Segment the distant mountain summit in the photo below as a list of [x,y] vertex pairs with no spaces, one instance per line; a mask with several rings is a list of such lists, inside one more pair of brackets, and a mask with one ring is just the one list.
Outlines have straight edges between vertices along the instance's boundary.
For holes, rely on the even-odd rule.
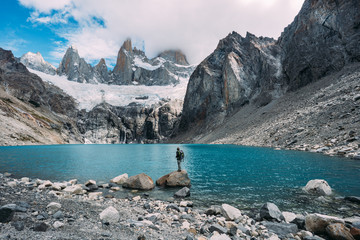
[[56,68],[52,65],[44,60],[40,52],[35,53],[29,52],[25,54],[20,58],[20,62],[24,64],[25,66],[30,68],[36,70],[49,74],[54,75],[56,74]]
[[168,85],[174,85],[179,84],[180,78],[184,78],[188,79],[196,66],[190,66],[184,54],[178,50],[170,50],[160,53],[157,57],[150,59],[146,56],[145,52],[132,47],[131,39],[125,40],[118,53],[116,65],[112,71],[108,70],[105,59],[101,59],[98,64],[94,67],[87,63],[84,58],[81,58],[77,49],[73,46],[68,48],[57,70],[43,59],[40,53],[35,54],[31,53],[24,54],[21,58],[21,62],[29,68],[53,75],[57,74],[61,76],[65,75],[68,80],[83,83],[95,84],[100,83],[120,85],[144,85],[148,86],[159,85],[163,86]]

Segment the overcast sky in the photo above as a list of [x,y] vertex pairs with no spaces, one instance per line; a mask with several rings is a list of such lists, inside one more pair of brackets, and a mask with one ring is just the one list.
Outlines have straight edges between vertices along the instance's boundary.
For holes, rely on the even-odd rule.
[[46,60],[57,66],[69,46],[74,45],[78,48],[80,55],[93,64],[101,58],[105,58],[108,64],[113,66],[116,60],[117,53],[124,40],[128,37],[132,38],[135,45],[140,48],[144,47],[148,57],[153,57],[161,51],[169,49],[181,49],[187,56],[190,63],[198,63],[210,54],[216,47],[219,40],[227,36],[230,32],[235,31],[244,36],[247,31],[259,36],[278,38],[285,27],[292,22],[301,7],[304,0],[100,0],[3,0],[5,4],[0,13],[4,16],[0,18],[3,25],[0,29],[0,34],[4,35],[0,43],[0,47],[12,49],[16,55],[20,55],[28,51],[41,52]]

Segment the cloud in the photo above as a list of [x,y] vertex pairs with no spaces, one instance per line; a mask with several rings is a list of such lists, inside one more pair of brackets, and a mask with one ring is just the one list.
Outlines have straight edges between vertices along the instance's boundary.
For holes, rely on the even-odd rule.
[[64,8],[65,6],[70,5],[71,1],[72,0],[19,0],[20,4],[28,8],[32,8],[39,12],[49,13],[53,10],[59,10]]
[[161,51],[169,49],[180,49],[187,55],[190,62],[198,63],[211,53],[216,47],[219,40],[225,37],[229,32],[236,31],[244,36],[248,31],[258,36],[265,36],[277,38],[286,26],[291,23],[301,6],[304,0],[174,0],[75,0],[44,1],[36,0],[19,0],[24,6],[32,7],[34,12],[39,12],[37,23],[43,22],[47,24],[54,22],[59,23],[59,9],[63,9],[61,15],[72,19],[78,24],[76,30],[72,27],[67,28],[67,24],[63,24],[58,31],[59,36],[68,40],[69,44],[75,44],[78,48],[80,55],[89,61],[97,61],[102,57],[115,61],[117,53],[123,41],[128,37],[137,40],[144,40],[147,55],[152,58]]

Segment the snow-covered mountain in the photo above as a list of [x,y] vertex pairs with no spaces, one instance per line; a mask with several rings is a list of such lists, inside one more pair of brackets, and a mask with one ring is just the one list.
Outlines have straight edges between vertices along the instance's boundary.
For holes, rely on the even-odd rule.
[[61,62],[57,71],[59,75],[66,75],[68,80],[83,83],[90,83],[94,84],[101,83],[119,85],[145,85],[149,86],[160,85],[175,85],[180,83],[180,78],[189,78],[195,67],[188,64],[186,57],[181,51],[171,50],[163,52],[153,59],[149,59],[144,52],[132,47],[131,39],[127,39],[123,44],[118,53],[117,62],[113,71],[109,71],[104,59],[101,59],[97,65],[93,67],[82,58],[75,47],[68,48]]
[[26,67],[49,74],[54,75],[56,74],[56,68],[52,65],[44,60],[40,52],[35,53],[29,52],[25,54],[20,58],[20,62],[24,64]]

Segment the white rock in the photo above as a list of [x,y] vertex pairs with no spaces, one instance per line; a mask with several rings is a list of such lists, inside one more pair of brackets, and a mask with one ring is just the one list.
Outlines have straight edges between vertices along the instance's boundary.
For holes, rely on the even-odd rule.
[[73,179],[67,182],[70,183],[72,185],[78,184],[77,183],[78,180],[77,179]]
[[51,187],[52,186],[52,182],[48,180],[46,181],[45,181],[41,184],[44,185],[46,187]]
[[68,186],[64,189],[63,190],[64,192],[72,194],[83,194],[83,190],[80,184],[78,184],[76,185]]
[[134,201],[138,201],[142,198],[140,196],[136,196],[131,199]]
[[61,208],[61,204],[60,203],[52,202],[47,205],[47,210],[50,211],[55,212]]
[[62,189],[61,185],[58,183],[53,183],[52,185],[52,189],[57,191],[61,191]]
[[215,231],[213,235],[209,240],[231,240],[231,239],[228,235],[224,234],[219,234]]
[[118,222],[120,217],[119,212],[113,207],[111,206],[107,208],[100,213],[100,219],[104,222],[114,223]]
[[12,187],[12,188],[17,186],[17,182],[13,181],[11,181],[7,182],[8,187],[9,186]]
[[60,228],[64,226],[64,223],[60,222],[61,221],[56,221],[53,225],[54,228],[56,229]]
[[30,179],[27,177],[23,177],[22,179],[21,177],[21,182],[26,183],[30,182]]
[[123,174],[118,176],[110,180],[110,182],[111,182],[121,185],[128,179],[128,174],[126,173]]
[[285,212],[287,211],[283,212],[282,213],[284,217],[286,222],[289,223],[295,219],[296,218],[296,214],[291,212]]
[[312,232],[316,234],[319,233],[324,233],[327,226],[333,223],[340,223],[345,224],[344,220],[343,220],[339,218],[325,215],[319,214],[310,214],[306,216],[305,217],[305,226],[306,230]]
[[94,180],[89,180],[84,184],[85,186],[92,185],[96,185],[96,181]]
[[122,188],[118,187],[111,187],[111,190],[116,191],[118,191]]
[[102,196],[103,193],[101,192],[92,192],[88,193],[88,196],[90,200],[95,200],[99,198],[101,196]]
[[227,220],[234,220],[241,217],[241,211],[238,209],[230,205],[226,204],[222,204],[221,207],[221,211],[223,215],[226,219]]
[[190,230],[190,223],[186,221],[185,220],[182,224],[181,228],[184,229],[188,230],[189,228]]
[[324,180],[318,179],[314,179],[316,180],[310,180],[307,184],[303,189],[305,191],[309,193],[313,193],[323,195],[330,195],[332,194],[332,190],[328,183]]
[[270,240],[280,240],[280,239],[276,234],[271,236],[267,239]]

